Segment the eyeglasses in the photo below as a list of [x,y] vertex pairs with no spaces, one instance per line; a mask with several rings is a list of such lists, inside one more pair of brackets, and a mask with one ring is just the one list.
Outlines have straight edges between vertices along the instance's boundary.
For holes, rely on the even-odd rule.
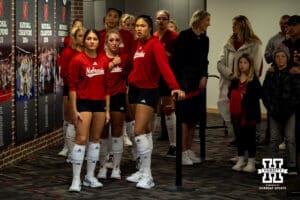
[[155,19],[158,21],[165,21],[170,20],[168,18],[164,17],[159,17]]

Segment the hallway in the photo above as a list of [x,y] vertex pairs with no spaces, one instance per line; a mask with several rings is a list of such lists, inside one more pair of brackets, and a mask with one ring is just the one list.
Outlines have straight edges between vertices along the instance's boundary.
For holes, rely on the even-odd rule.
[[[168,141],[157,141],[158,135],[154,135],[154,149],[152,161],[152,170],[153,176],[156,186],[150,190],[140,190],[135,188],[135,184],[126,182],[126,177],[130,174],[135,171],[135,163],[130,160],[131,156],[129,147],[125,147],[121,168],[122,174],[122,180],[119,181],[107,180],[102,181],[104,187],[100,189],[92,189],[83,187],[81,193],[71,193],[67,191],[70,183],[71,183],[72,171],[71,165],[65,162],[65,158],[56,156],[62,146],[56,146],[38,153],[21,162],[0,171],[0,199],[10,200],[21,199],[119,199],[137,199],[150,200],[154,199],[165,200],[170,199],[174,200],[185,199],[256,199],[296,199],[296,196],[291,196],[290,192],[296,190],[300,191],[299,177],[289,177],[285,174],[282,186],[286,186],[286,190],[278,191],[260,190],[259,187],[263,186],[262,181],[262,175],[256,173],[250,174],[239,172],[235,172],[231,170],[232,164],[228,160],[236,154],[236,148],[227,146],[232,137],[232,133],[224,137],[224,129],[207,129],[206,133],[207,137],[207,153],[208,158],[203,163],[193,166],[183,166],[182,173],[182,178],[183,188],[175,187],[175,177],[176,171],[175,158],[167,158],[165,155],[168,148]],[[261,158],[269,158],[269,146],[257,146],[257,161],[261,162]],[[208,126],[218,125],[222,124],[221,117],[217,114],[208,114]],[[199,152],[199,143],[195,141],[193,146],[195,150]],[[261,133],[264,133],[266,124],[262,121]],[[262,167],[259,163],[256,168],[261,169]],[[85,164],[83,171],[85,173]]]

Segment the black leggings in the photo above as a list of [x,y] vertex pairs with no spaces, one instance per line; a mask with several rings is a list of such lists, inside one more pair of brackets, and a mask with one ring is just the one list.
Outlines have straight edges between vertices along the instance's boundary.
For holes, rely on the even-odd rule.
[[242,126],[238,125],[234,125],[234,130],[237,137],[237,144],[238,156],[244,156],[246,150],[247,152],[248,150],[248,155],[250,158],[254,158],[256,154],[256,126],[254,125],[248,125]]

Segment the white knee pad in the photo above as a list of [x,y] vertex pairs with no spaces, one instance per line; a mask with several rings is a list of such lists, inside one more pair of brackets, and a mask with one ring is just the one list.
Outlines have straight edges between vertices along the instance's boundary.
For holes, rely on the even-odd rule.
[[95,143],[89,142],[88,147],[87,156],[87,160],[93,162],[97,162],[99,159],[100,145],[99,143]]
[[135,124],[135,120],[134,120],[130,122],[125,123],[127,124],[127,133],[130,139],[133,143],[134,146],[135,144],[134,139],[135,135],[134,132]]
[[109,142],[108,139],[100,139],[101,150],[100,153],[101,155],[105,155],[106,157],[108,150],[108,146]]
[[166,116],[166,125],[168,133],[169,140],[170,144],[175,146],[176,144],[176,116],[175,112],[173,112],[168,116]]
[[122,153],[123,151],[123,140],[124,142],[123,136],[119,137],[112,137],[112,149],[113,153]]
[[68,124],[67,128],[66,129],[66,139],[70,140],[71,141],[75,141],[76,134],[76,130],[74,125],[72,124]]
[[81,164],[83,162],[85,153],[86,146],[85,145],[81,145],[75,144],[71,154],[72,162],[72,163],[77,164]]
[[144,135],[140,135],[135,137],[135,141],[137,146],[137,150],[138,154],[143,154],[147,153],[151,151],[149,141],[146,135],[147,134],[142,134]]
[[63,123],[63,129],[64,137],[66,135],[66,131],[69,123],[67,122],[69,121],[64,120]]
[[151,150],[152,152],[153,148],[153,143],[152,132],[150,132],[146,134],[147,139],[148,139],[150,151]]

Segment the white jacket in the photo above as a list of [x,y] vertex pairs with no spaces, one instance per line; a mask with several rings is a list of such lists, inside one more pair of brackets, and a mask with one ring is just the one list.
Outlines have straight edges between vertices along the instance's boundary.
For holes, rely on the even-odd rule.
[[241,46],[237,51],[232,44],[228,42],[228,43],[224,45],[222,53],[220,59],[217,64],[217,68],[220,74],[219,87],[219,91],[218,108],[220,113],[225,121],[230,121],[229,104],[229,100],[227,96],[228,94],[228,89],[230,82],[234,75],[236,75],[238,67],[238,60],[241,55],[245,53],[249,54],[253,60],[255,69],[256,69],[256,73],[260,72],[262,66],[263,58],[263,51],[261,43],[246,43]]

